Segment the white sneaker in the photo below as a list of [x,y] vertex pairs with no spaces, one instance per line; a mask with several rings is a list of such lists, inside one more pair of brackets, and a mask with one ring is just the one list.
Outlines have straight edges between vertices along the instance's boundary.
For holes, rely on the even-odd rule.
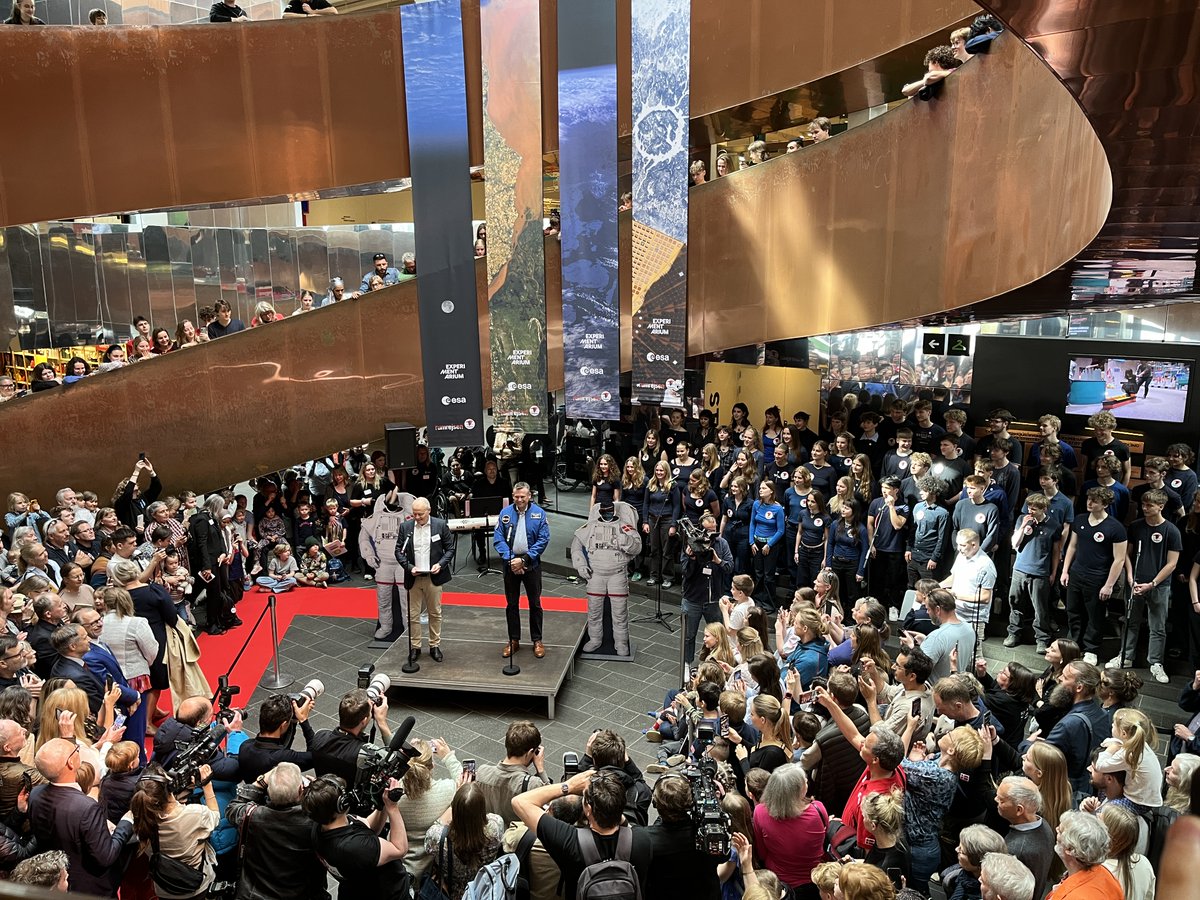
[[895,608],[891,608],[889,611],[889,621],[894,622],[899,621],[899,610]]
[[1105,665],[1104,668],[1109,669],[1117,669],[1121,668],[1121,658],[1119,655],[1109,660]]
[[1083,654],[1083,660],[1088,663],[1092,665],[1098,665],[1098,659],[1095,653],[1088,652]]
[[1154,664],[1150,666],[1150,672],[1157,682],[1164,684],[1169,683],[1169,678],[1161,664]]

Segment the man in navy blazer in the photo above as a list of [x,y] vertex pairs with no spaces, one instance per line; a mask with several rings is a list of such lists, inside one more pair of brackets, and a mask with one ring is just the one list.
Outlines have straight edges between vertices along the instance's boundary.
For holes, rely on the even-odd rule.
[[432,517],[430,504],[427,498],[419,497],[412,504],[413,518],[400,524],[397,537],[396,558],[404,573],[404,583],[408,596],[410,650],[409,663],[415,662],[419,658],[422,644],[421,607],[424,602],[428,615],[430,657],[436,662],[444,661],[440,646],[442,614],[441,606],[442,586],[450,580],[455,547],[455,537],[444,519]]
[[31,826],[41,848],[47,850],[58,849],[68,854],[71,891],[115,898],[128,859],[124,852],[133,835],[133,815],[127,811],[110,834],[104,807],[81,791],[77,782],[77,773],[80,763],[79,749],[74,742],[54,737],[36,753],[35,762],[38,770],[51,784],[35,786],[29,798],[29,813]]
[[59,627],[52,633],[51,642],[57,654],[55,662],[51,670],[51,677],[69,678],[87,694],[90,712],[98,716],[104,701],[104,687],[103,676],[90,671],[84,663],[84,654],[90,650],[90,643],[86,630],[80,625],[69,623]]
[[506,659],[518,651],[521,628],[519,603],[521,587],[524,586],[530,608],[530,629],[535,658],[543,658],[545,654],[543,639],[543,612],[541,604],[542,579],[539,561],[550,541],[550,532],[545,510],[531,502],[531,491],[528,483],[520,482],[513,487],[513,503],[502,510],[494,532],[494,545],[500,558],[505,562],[504,579],[508,641],[502,653]]
[[137,743],[141,753],[141,761],[143,765],[148,759],[145,753],[145,737],[148,709],[141,701],[141,695],[131,687],[119,663],[109,647],[101,639],[103,619],[94,608],[84,607],[76,610],[71,617],[71,621],[83,627],[89,639],[89,649],[83,654],[83,661],[89,671],[102,681],[109,675],[122,690],[117,704],[128,713],[124,739]]

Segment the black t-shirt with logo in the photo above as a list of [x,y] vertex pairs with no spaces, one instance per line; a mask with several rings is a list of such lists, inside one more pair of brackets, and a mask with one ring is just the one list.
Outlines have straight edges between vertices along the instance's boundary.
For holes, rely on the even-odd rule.
[[1127,541],[1126,529],[1110,514],[1096,526],[1092,524],[1088,514],[1077,516],[1070,528],[1076,539],[1075,554],[1070,570],[1070,575],[1101,581],[1106,580],[1113,561],[1113,545]]
[[1168,551],[1182,551],[1182,539],[1178,528],[1168,520],[1158,525],[1151,525],[1143,518],[1135,521],[1128,527],[1128,545],[1127,550],[1134,565],[1134,582],[1139,584],[1153,581],[1166,564]]
[[399,859],[382,866],[378,865],[380,854],[380,838],[360,821],[352,819],[346,826],[325,831],[318,828],[317,848],[325,862],[333,869],[340,882],[338,897],[369,897],[373,900],[409,900],[411,890],[410,879]]
[[1084,479],[1089,479],[1095,476],[1094,465],[1095,461],[1102,456],[1110,455],[1115,457],[1123,463],[1130,461],[1130,451],[1127,445],[1121,441],[1114,438],[1109,444],[1101,445],[1094,437],[1090,437],[1081,444],[1081,451],[1085,461]]

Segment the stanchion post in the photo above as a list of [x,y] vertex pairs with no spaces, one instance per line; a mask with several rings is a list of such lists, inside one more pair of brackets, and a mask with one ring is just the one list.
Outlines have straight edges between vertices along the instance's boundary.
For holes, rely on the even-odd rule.
[[296,680],[292,676],[280,673],[279,664],[279,644],[276,612],[277,594],[273,591],[269,594],[268,601],[272,641],[273,674],[266,676],[260,684],[264,687],[274,690],[286,687],[292,684]]

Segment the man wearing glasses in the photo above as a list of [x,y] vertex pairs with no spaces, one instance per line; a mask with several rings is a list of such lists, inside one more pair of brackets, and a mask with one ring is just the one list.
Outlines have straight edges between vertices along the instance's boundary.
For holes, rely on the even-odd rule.
[[12,399],[17,395],[16,385],[12,378],[7,376],[0,377],[0,403]]
[[34,789],[29,798],[30,823],[41,848],[62,850],[68,855],[72,890],[114,898],[125,870],[118,862],[133,833],[133,814],[127,811],[110,834],[104,807],[82,792],[77,782],[77,773],[80,766],[79,747],[72,741],[54,737],[36,753],[35,761],[38,771],[51,783]]

